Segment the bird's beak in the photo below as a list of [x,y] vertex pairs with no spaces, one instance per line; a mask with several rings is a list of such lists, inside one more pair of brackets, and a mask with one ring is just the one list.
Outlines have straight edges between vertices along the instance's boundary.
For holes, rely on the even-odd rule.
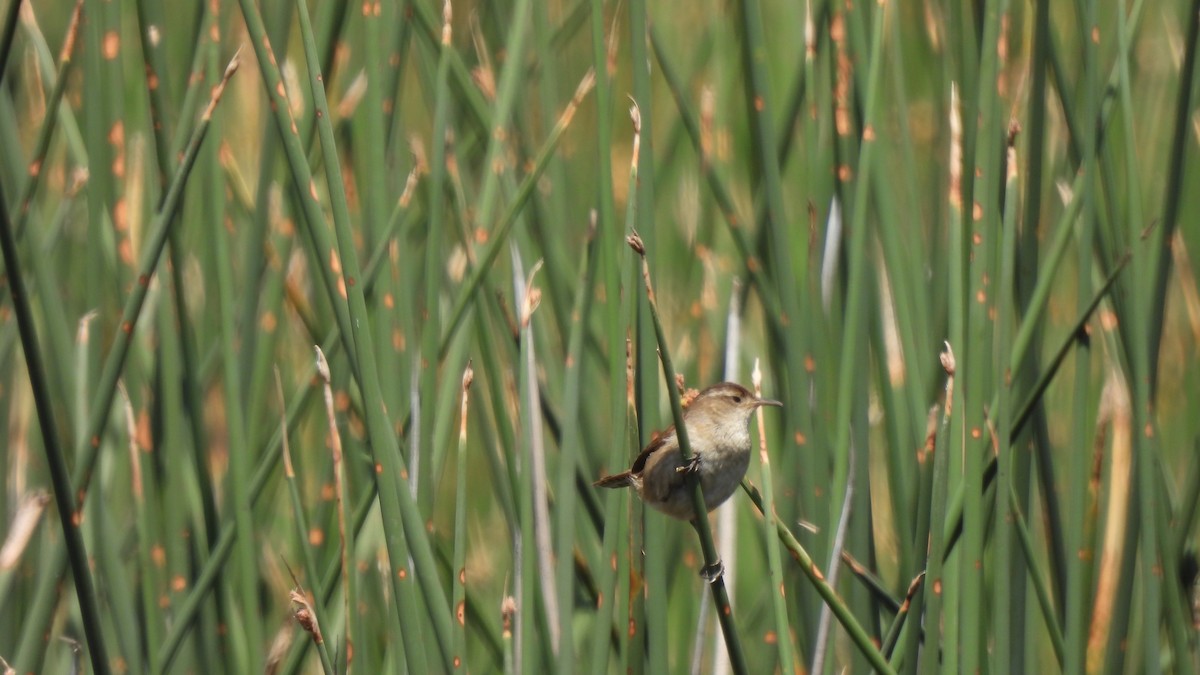
[[768,399],[758,399],[756,402],[756,406],[766,406],[783,407],[783,405],[780,401]]

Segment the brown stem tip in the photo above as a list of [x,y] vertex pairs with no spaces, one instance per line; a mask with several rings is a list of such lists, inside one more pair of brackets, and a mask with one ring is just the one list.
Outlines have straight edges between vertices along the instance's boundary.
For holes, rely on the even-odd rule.
[[626,241],[633,250],[640,256],[645,256],[645,249],[644,244],[639,234],[635,230],[633,233],[626,237]]

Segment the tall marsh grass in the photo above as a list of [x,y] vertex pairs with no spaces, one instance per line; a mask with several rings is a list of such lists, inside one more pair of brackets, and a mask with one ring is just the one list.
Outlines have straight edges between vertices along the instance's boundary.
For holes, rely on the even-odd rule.
[[[699,2],[252,2],[26,2],[0,1],[0,422],[4,548],[0,550],[0,656],[18,672],[634,672],[1195,672],[1196,508],[1200,500],[1200,296],[1191,256],[1200,249],[1195,81],[1200,1]],[[726,379],[755,384],[786,407],[752,423],[756,458],[740,491],[698,531],[644,508],[631,493],[592,488],[680,415],[681,391]],[[710,587],[697,573],[720,556],[726,575]]]

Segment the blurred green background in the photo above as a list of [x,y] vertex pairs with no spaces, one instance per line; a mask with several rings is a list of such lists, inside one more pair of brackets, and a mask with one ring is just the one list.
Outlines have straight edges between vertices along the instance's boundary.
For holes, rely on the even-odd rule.
[[[694,2],[365,0],[361,2],[0,1],[0,178],[5,274],[0,303],[0,422],[4,548],[0,550],[0,656],[18,672],[347,672],[407,672],[1022,672],[1193,672],[1197,666],[1195,591],[1200,300],[1189,252],[1200,249],[1194,99],[1199,1]],[[731,604],[697,577],[705,559],[691,527],[644,508],[630,492],[598,492],[591,481],[622,469],[673,416],[659,354],[696,390],[727,378],[749,386],[760,363],[763,395],[785,402],[750,424],[756,445],[747,485],[770,515],[740,490],[712,520]],[[657,340],[640,261],[624,238],[640,233],[665,340]],[[321,650],[296,616],[319,618]],[[328,357],[328,385],[315,368],[314,344]]]

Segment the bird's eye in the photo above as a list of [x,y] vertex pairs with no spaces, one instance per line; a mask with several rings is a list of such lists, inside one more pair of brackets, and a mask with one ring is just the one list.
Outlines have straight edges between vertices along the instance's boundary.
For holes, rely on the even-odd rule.
[[739,404],[742,403],[742,397],[740,396],[734,395],[736,396],[732,396],[732,399],[735,404]]

